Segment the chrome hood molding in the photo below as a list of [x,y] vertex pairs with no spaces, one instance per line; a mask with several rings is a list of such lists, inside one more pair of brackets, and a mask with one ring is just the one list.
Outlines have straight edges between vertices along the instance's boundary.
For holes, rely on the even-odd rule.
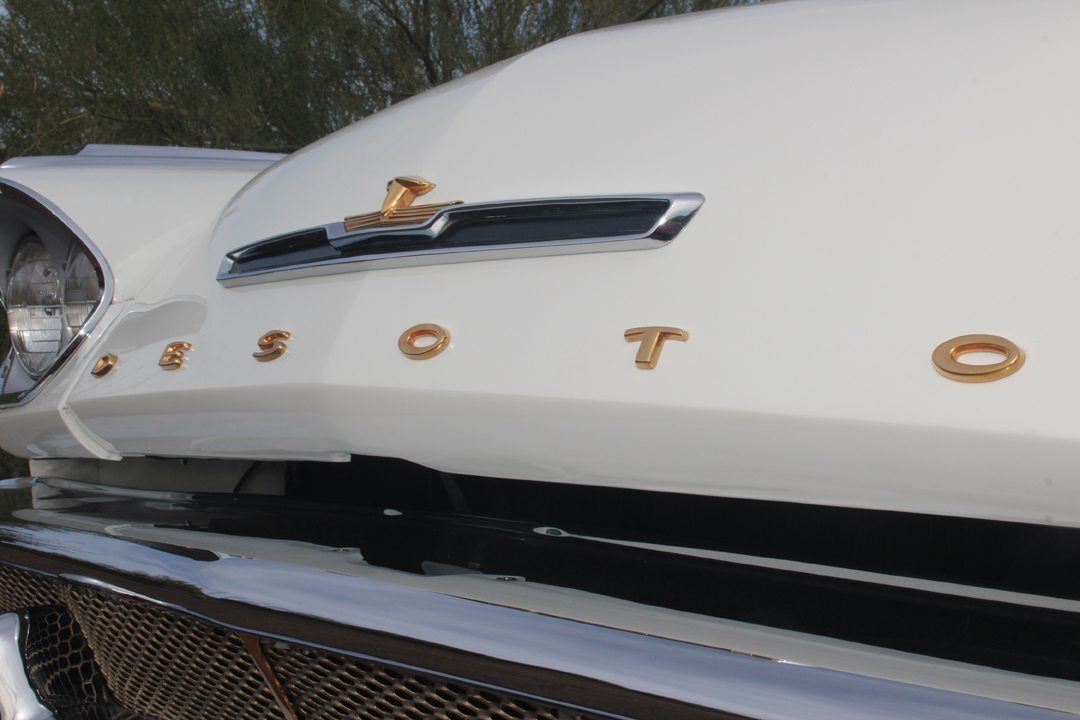
[[702,205],[705,197],[697,192],[650,195],[578,197],[467,204],[448,204],[427,213],[418,205],[412,221],[377,224],[363,216],[282,235],[246,245],[227,253],[216,279],[226,287],[351,271],[487,260],[659,248],[674,239]]

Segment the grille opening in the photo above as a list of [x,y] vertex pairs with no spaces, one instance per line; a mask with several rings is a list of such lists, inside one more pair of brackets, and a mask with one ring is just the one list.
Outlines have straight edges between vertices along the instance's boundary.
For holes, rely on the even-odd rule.
[[455,515],[525,524],[529,527],[552,527],[577,535],[677,547],[713,550],[1080,600],[1080,575],[1074,571],[1080,552],[1080,529],[933,515],[574,484],[450,474],[396,458],[353,456],[349,463],[291,462],[287,470],[286,496],[332,510],[349,506],[357,508],[389,508],[414,514]]
[[429,677],[413,674],[350,658],[328,654],[298,645],[264,640],[263,651],[301,717],[317,717],[321,720],[373,720],[377,718],[398,717],[414,720],[433,718],[452,720],[578,720],[583,716],[568,711],[542,707],[532,702]]
[[[1071,569],[1080,550],[1080,530],[1065,528],[682,495],[654,492],[450,475],[399,460],[358,456],[346,464],[291,463],[285,476],[286,496],[205,492],[168,505],[141,497],[113,498],[107,509],[110,521],[149,523],[168,528],[359,550],[368,565],[414,574],[476,573],[600,595],[658,608],[732,620],[1024,674],[1072,680],[1080,674],[1080,658],[1075,651],[1077,614],[1046,599],[1080,599],[1080,581]],[[190,551],[192,558],[213,560],[214,554],[205,549]],[[808,563],[777,567],[772,558]],[[68,488],[66,500],[79,498],[79,488]],[[727,552],[736,557],[699,553],[699,549]],[[924,581],[951,581],[955,588]],[[1044,597],[1024,598],[1000,590]]]
[[84,629],[109,686],[124,707],[161,720],[196,717],[207,720],[231,720],[235,718],[266,718],[284,720],[273,696],[237,634],[165,608],[99,591],[74,586],[67,589],[68,604]]
[[[285,500],[267,500],[262,510],[276,522],[212,521],[207,530],[244,535],[268,532],[278,539],[303,539],[334,547],[358,547],[369,564],[420,574],[437,565],[494,576],[521,576],[534,583],[587,592],[643,604],[1044,677],[1075,679],[1080,671],[1074,641],[1078,615],[1041,600],[1026,601],[998,591],[1080,601],[1080,576],[1073,571],[1080,552],[1080,529],[1029,524],[605,487],[447,474],[398,459],[355,456],[350,463],[292,463],[287,476]],[[775,558],[813,566],[777,568],[767,563]],[[955,590],[939,590],[941,581],[958,586]],[[701,550],[738,556],[708,557]]]
[[43,705],[52,710],[57,720],[138,720],[139,716],[120,707],[111,696],[81,628],[67,608],[62,605],[36,607],[25,612],[24,661],[28,678]]

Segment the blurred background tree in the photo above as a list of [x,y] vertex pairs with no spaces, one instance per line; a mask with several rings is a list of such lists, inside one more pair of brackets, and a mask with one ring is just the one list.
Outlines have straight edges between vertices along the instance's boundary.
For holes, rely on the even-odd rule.
[[75,152],[88,142],[159,144],[292,151],[396,101],[560,37],[603,26],[747,2],[739,0],[0,0],[0,156]]
[[[759,0],[0,0],[0,161],[12,156],[73,153],[89,142],[196,146],[290,152],[394,102],[550,41],[585,30],[704,9],[752,3]],[[26,472],[21,462],[0,453],[0,477]],[[0,352],[7,349],[6,321],[0,313]]]

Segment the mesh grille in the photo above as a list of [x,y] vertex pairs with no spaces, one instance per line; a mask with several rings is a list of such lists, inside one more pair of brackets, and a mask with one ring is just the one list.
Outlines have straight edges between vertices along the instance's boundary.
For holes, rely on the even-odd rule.
[[54,580],[16,569],[0,566],[0,614],[26,608],[60,604],[62,586]]
[[[40,696],[48,699],[59,720],[233,720],[285,720],[284,715],[239,634],[141,599],[65,583],[0,565],[0,612],[32,607],[26,650],[27,670]],[[262,650],[300,720],[584,720],[585,716],[515,697],[289,643],[262,640]]]
[[578,720],[581,716],[552,708],[541,708],[529,702],[428,677],[405,673],[377,665],[281,642],[263,641],[263,650],[299,716],[308,720],[424,720],[430,718],[453,720]]
[[159,607],[115,595],[74,587],[69,590],[70,606],[85,632],[112,691],[122,706],[162,720],[269,718],[284,720],[258,669],[237,634]]
[[91,651],[80,628],[65,606],[48,606],[32,610],[27,616],[28,626],[24,656],[27,675],[36,692],[59,720],[134,720],[136,716],[120,709],[113,704]]
[[68,610],[62,606],[51,606],[34,610],[29,616],[25,653],[26,670],[31,682],[52,708],[57,709],[58,702],[65,704],[76,698],[83,699],[89,704],[96,704],[101,688],[97,680],[99,676],[91,653],[79,628]]

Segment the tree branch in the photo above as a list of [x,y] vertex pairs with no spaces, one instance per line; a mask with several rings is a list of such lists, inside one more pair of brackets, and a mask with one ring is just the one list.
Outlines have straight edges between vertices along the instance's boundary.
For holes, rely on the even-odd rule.
[[407,22],[395,10],[390,3],[380,1],[376,4],[380,9],[399,29],[404,35],[408,43],[417,52],[418,58],[424,67],[429,83],[433,86],[440,84],[440,76],[434,61],[430,56],[429,50],[419,43]]
[[636,17],[634,19],[635,22],[644,20],[649,18],[659,7],[667,2],[667,0],[656,0],[653,2]]

